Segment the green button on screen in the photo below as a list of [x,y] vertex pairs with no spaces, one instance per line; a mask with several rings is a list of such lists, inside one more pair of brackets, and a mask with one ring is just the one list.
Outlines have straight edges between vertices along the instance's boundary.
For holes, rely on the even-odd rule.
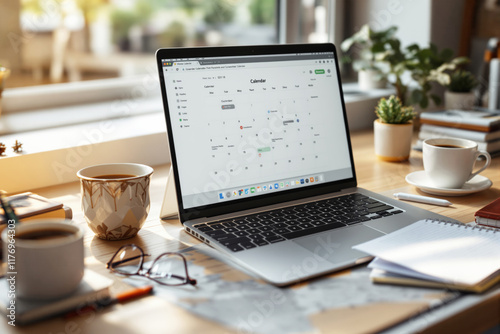
[[315,74],[324,74],[325,72],[325,70],[323,69],[317,69],[316,71],[315,69]]

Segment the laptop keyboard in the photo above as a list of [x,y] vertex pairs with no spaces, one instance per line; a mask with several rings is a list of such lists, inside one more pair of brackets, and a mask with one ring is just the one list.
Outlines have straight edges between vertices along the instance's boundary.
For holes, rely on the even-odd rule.
[[[275,243],[308,235],[373,220],[404,212],[399,209],[362,194],[350,194],[334,198],[258,213],[253,215],[194,225],[197,230],[214,239],[224,246],[234,252]],[[208,241],[200,235],[201,241]],[[193,229],[194,235],[199,236]],[[186,229],[191,232],[189,228]]]

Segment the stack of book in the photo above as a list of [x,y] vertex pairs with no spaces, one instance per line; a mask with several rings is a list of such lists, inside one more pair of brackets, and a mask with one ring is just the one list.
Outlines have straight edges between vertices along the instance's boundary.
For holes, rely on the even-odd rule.
[[[37,219],[53,218],[70,219],[72,218],[72,211],[70,207],[66,206],[61,203],[51,200],[30,192],[28,192],[6,197],[7,200],[13,208],[17,216],[21,222],[29,221]],[[7,225],[7,221],[4,215],[3,209],[0,208],[0,233]]]
[[478,225],[497,228],[500,229],[500,198],[498,198],[479,210],[475,214],[475,221]]
[[450,137],[473,140],[478,143],[478,149],[489,152],[492,156],[500,155],[500,115],[487,112],[477,111],[446,110],[437,112],[425,112],[421,113],[420,118],[421,128],[420,126],[419,137],[415,149],[421,150],[423,141],[430,138]]

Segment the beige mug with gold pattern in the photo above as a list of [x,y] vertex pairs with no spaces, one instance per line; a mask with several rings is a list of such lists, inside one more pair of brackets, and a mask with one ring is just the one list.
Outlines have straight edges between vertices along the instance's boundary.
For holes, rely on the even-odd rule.
[[82,169],[76,173],[81,182],[82,202],[82,209],[89,227],[99,238],[107,240],[120,240],[130,238],[136,235],[143,225],[149,212],[150,207],[149,186],[153,168],[145,165],[132,163],[114,163],[91,166]]

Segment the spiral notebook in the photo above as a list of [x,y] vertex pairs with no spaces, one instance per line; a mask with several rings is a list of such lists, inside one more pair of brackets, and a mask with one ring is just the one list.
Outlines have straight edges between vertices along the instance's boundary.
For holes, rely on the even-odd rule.
[[432,220],[420,220],[406,227],[376,239],[352,247],[376,257],[369,265],[372,269],[371,279],[375,282],[435,287],[441,287],[466,291],[481,292],[500,282],[500,231],[488,228],[467,226],[468,225]]

